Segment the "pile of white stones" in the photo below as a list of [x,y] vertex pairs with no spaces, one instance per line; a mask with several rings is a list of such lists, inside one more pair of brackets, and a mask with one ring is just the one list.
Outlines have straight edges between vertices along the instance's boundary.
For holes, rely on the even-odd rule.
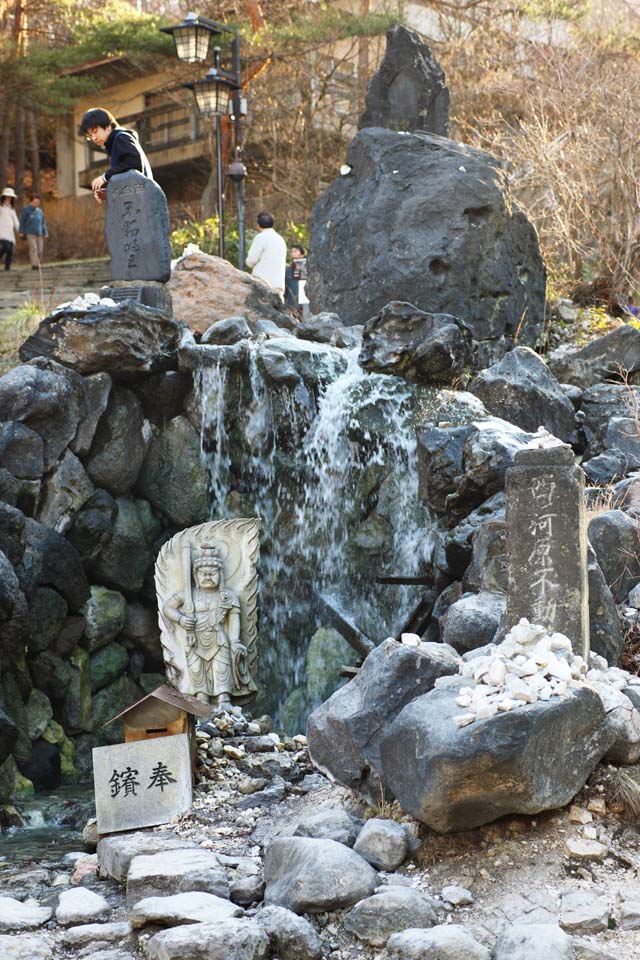
[[113,299],[108,297],[102,298],[98,295],[92,292],[88,292],[75,298],[74,300],[66,302],[57,306],[52,312],[53,315],[64,310],[72,310],[77,311],[95,308],[115,307],[118,304]]
[[522,619],[507,635],[501,643],[483,648],[482,652],[460,662],[459,675],[469,678],[469,685],[461,688],[456,703],[467,711],[453,718],[458,728],[538,701],[548,701],[554,697],[566,697],[572,689],[603,683],[620,692],[627,686],[640,684],[640,679],[619,668],[609,667],[604,657],[591,653],[588,663],[580,656],[573,653],[570,640],[560,633],[549,634],[544,628]]

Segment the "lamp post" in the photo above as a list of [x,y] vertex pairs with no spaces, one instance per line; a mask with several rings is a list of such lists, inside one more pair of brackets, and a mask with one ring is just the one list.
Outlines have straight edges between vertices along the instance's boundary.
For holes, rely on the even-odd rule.
[[224,258],[222,139],[222,116],[229,114],[234,122],[235,140],[234,161],[230,164],[228,174],[237,186],[239,233],[239,268],[244,269],[245,238],[244,233],[244,179],[246,171],[241,160],[242,144],[242,132],[241,121],[244,109],[241,91],[240,40],[236,29],[190,12],[182,23],[172,27],[161,28],[162,32],[173,35],[177,57],[188,63],[207,61],[211,36],[219,36],[224,33],[232,33],[232,68],[231,72],[222,70],[220,66],[220,47],[214,47],[214,64],[204,78],[193,83],[183,85],[194,92],[198,109],[201,114],[216,117],[216,151],[219,227],[219,255]]

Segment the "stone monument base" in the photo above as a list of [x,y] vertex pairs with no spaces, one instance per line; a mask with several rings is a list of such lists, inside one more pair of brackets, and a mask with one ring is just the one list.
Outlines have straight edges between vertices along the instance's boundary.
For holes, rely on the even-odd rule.
[[152,308],[161,310],[168,318],[173,316],[171,296],[166,284],[156,281],[124,280],[115,280],[100,289],[100,298],[109,297],[118,303],[130,300]]

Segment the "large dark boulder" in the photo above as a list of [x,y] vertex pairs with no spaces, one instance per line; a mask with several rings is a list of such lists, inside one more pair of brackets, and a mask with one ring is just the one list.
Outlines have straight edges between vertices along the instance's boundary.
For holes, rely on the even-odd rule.
[[0,708],[0,766],[4,762],[11,753],[16,741],[18,735],[18,731],[16,726],[12,719]]
[[432,384],[449,384],[459,380],[465,371],[470,370],[472,362],[472,339],[467,326],[449,315],[426,313],[410,304],[396,301],[386,305],[380,313],[368,321],[364,328],[359,363],[367,371],[397,375],[411,381]]
[[88,564],[88,568],[93,580],[112,588],[130,594],[139,591],[142,587],[146,573],[152,562],[152,556],[146,540],[144,528],[135,501],[124,497],[119,497],[116,502],[117,508],[112,537]]
[[25,526],[26,534],[25,550],[17,571],[22,588],[29,597],[37,586],[50,586],[62,595],[72,610],[78,610],[89,597],[89,586],[79,554],[73,545],[55,531],[31,519],[27,519]]
[[333,779],[371,798],[379,798],[379,743],[390,722],[407,703],[432,687],[438,677],[458,672],[458,659],[443,647],[438,653],[435,645],[431,645],[428,652],[403,645],[391,640],[385,640],[368,655],[356,677],[338,690],[309,716],[307,730],[310,755],[314,764]]
[[564,394],[558,382],[551,374],[545,362],[529,347],[516,347],[495,364],[479,373],[467,388],[480,398],[489,412],[510,422],[529,432],[534,432],[541,426],[566,443],[576,442],[574,407]]
[[0,551],[0,622],[10,619],[20,587],[20,583],[12,565],[4,553]]
[[396,797],[404,810],[440,833],[472,829],[510,813],[532,814],[563,806],[578,793],[595,766],[612,744],[605,734],[604,708],[596,691],[586,688],[570,692],[569,696],[531,704],[458,728],[453,719],[465,711],[455,703],[459,692],[455,684],[434,690],[410,702],[386,729],[380,749],[383,782]]
[[44,469],[43,442],[41,436],[22,423],[14,421],[0,423],[0,461],[6,469],[10,471],[14,477],[21,479],[38,479],[42,476]]
[[588,554],[589,625],[590,649],[605,658],[610,666],[617,666],[625,647],[625,640],[618,611],[602,570],[599,566],[594,549],[589,545]]
[[[44,469],[48,471],[75,435],[78,422],[78,405],[76,393],[68,378],[58,372],[40,368],[36,365],[27,364],[16,367],[0,378],[0,421],[19,421],[39,435],[43,442]],[[31,465],[27,468],[30,475],[39,464],[38,455],[32,448]]]
[[583,389],[602,382],[621,379],[624,374],[629,375],[632,383],[636,382],[635,376],[640,370],[640,329],[625,324],[594,340],[581,349],[550,362],[551,370],[560,381],[574,385]]
[[421,499],[438,515],[442,516],[452,526],[490,497],[504,489],[506,471],[513,462],[516,453],[532,439],[532,435],[505,421],[491,416],[463,426],[420,426],[417,431],[419,491]]
[[312,216],[307,292],[313,310],[335,311],[347,324],[364,324],[392,300],[409,301],[421,310],[452,315],[467,324],[478,342],[480,359],[499,357],[512,346],[517,330],[520,344],[534,344],[543,318],[545,298],[545,272],[534,228],[510,199],[498,160],[471,147],[428,134],[403,134],[377,128],[361,130],[350,145],[347,161],[352,171],[334,181],[316,203]]
[[637,522],[619,509],[601,512],[590,520],[588,528],[588,536],[607,584],[616,599],[620,602],[626,597],[630,589],[640,581],[640,545]]
[[[588,444],[585,459],[594,457],[607,449],[615,449],[616,438],[619,438],[619,433],[609,434],[610,424],[617,419],[634,420],[634,411],[640,407],[640,388],[610,383],[599,383],[584,391],[578,418],[581,422],[581,429]],[[625,444],[631,439],[625,436]],[[633,432],[625,429],[625,434]]]
[[113,535],[113,526],[117,511],[117,505],[112,496],[104,490],[96,490],[80,510],[66,536],[78,551],[83,560],[87,561],[95,558],[110,541]]
[[416,34],[395,23],[387,32],[385,56],[368,85],[365,102],[365,109],[358,123],[359,130],[371,126],[403,131],[421,130],[447,137],[449,133],[449,113],[450,97],[443,71],[430,49]]
[[156,508],[169,518],[171,522],[180,527],[184,527],[205,521],[209,515],[208,492],[208,474],[200,453],[200,438],[196,430],[185,416],[179,416],[161,426],[151,443],[144,461],[136,489]]
[[503,617],[506,613],[506,595],[502,593],[485,591],[475,594],[465,594],[448,608],[440,623],[442,641],[452,646],[462,654],[492,642]]
[[115,496],[125,493],[132,487],[138,477],[150,438],[150,427],[146,425],[142,405],[134,393],[123,387],[115,387],[111,392],[107,407],[98,424],[92,446],[85,464],[88,475],[96,486],[107,490]]
[[22,511],[0,500],[0,549],[15,567],[20,561],[24,552],[26,536],[25,529],[26,519]]
[[130,379],[135,376],[175,368],[177,351],[182,325],[162,312],[128,300],[116,307],[87,310],[66,310],[46,318],[40,323],[38,330],[25,341],[19,350],[22,361],[42,356],[51,358],[82,374],[108,372],[116,379]]

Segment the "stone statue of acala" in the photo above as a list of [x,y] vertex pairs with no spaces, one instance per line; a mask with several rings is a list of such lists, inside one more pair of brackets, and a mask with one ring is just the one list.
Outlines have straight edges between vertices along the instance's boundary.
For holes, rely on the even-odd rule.
[[181,531],[162,547],[156,565],[156,582],[163,653],[169,682],[182,692],[219,706],[248,700],[256,692],[255,675],[257,663],[257,593],[258,519],[239,519],[207,523]]

